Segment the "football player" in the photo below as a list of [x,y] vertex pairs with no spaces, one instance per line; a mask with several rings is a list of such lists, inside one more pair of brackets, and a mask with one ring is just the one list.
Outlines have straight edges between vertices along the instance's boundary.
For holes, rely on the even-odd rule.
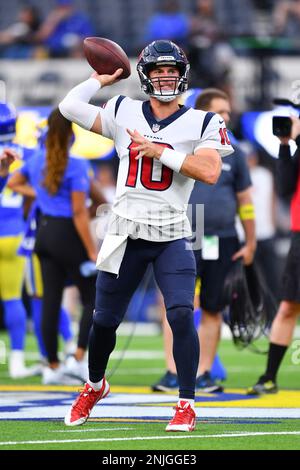
[[[269,336],[270,340],[266,367],[264,372],[253,386],[248,389],[248,395],[260,395],[277,393],[278,389],[277,382],[277,376],[284,357],[292,341],[300,311],[299,256],[300,239],[299,196],[299,171],[300,165],[299,161],[300,137],[300,123],[299,118],[295,116],[291,116],[292,125],[289,136],[279,136],[280,141],[279,156],[277,163],[277,190],[282,197],[291,197],[291,243],[282,277],[282,284],[280,290],[280,296],[281,300],[275,317],[273,322]],[[298,365],[299,349],[296,341],[294,346],[295,350],[292,356],[292,362]],[[297,148],[294,156],[291,155],[290,142],[291,139],[295,141]]]
[[214,185],[221,172],[221,157],[230,154],[233,150],[228,139],[221,138],[226,134],[223,119],[217,115],[187,108],[179,105],[179,97],[188,87],[189,64],[183,51],[173,42],[166,40],[157,40],[145,47],[138,59],[137,69],[142,89],[150,98],[145,102],[122,96],[114,96],[103,109],[89,104],[90,99],[100,89],[116,82],[122,72],[121,68],[111,75],[93,73],[92,77],[72,89],[60,104],[60,110],[66,118],[93,132],[101,134],[114,140],[120,161],[116,195],[109,227],[98,257],[97,265],[100,270],[97,280],[95,310],[89,345],[89,380],[65,417],[65,424],[71,426],[83,424],[87,420],[94,405],[109,393],[109,385],[104,377],[107,363],[116,341],[116,331],[124,316],[129,302],[149,263],[152,263],[157,283],[163,295],[168,319],[173,335],[173,353],[177,368],[179,387],[179,398],[173,418],[167,426],[165,431],[194,431],[196,419],[194,407],[195,384],[199,355],[199,342],[193,320],[193,302],[196,270],[194,257],[186,238],[192,234],[186,213],[188,201],[195,179]]
[[[197,181],[194,186],[189,203],[193,208],[200,203],[204,204],[204,236],[201,250],[194,250],[197,267],[197,274],[201,280],[201,287],[195,296],[196,305],[200,303],[202,311],[202,316],[199,328],[199,340],[202,347],[196,387],[201,392],[211,393],[222,392],[224,388],[214,380],[214,363],[221,334],[222,318],[222,312],[226,306],[223,297],[224,282],[228,273],[235,263],[232,261],[242,257],[244,264],[248,265],[252,263],[256,247],[254,209],[251,194],[251,181],[246,159],[233,136],[230,136],[235,153],[223,159],[222,171],[217,184],[213,187]],[[199,93],[195,101],[195,108],[217,113],[222,117],[227,126],[230,120],[231,108],[228,95],[221,90],[213,88],[208,88]],[[177,387],[177,381],[176,370],[172,355],[172,338],[170,329],[163,318],[164,342],[168,369],[164,376],[152,387],[156,391],[168,391]],[[245,246],[241,247],[239,243],[235,226],[235,220],[238,212],[245,239]],[[194,216],[192,220],[193,232],[197,230]]]
[[[11,378],[22,378],[41,373],[41,368],[40,364],[30,367],[25,367],[24,348],[26,332],[26,312],[22,299],[22,288],[25,280],[27,294],[30,298],[31,315],[41,357],[45,357],[45,348],[42,338],[40,325],[41,321],[42,285],[39,263],[35,255],[32,256],[32,248],[29,253],[23,252],[20,248],[26,227],[24,220],[24,197],[16,191],[10,188],[7,179],[12,173],[16,174],[24,164],[28,160],[34,155],[36,149],[24,147],[15,143],[17,114],[14,106],[7,103],[0,103],[0,163],[3,163],[0,173],[2,175],[3,189],[0,199],[0,295],[4,310],[4,321],[10,337],[11,349],[9,361],[9,374]],[[68,347],[73,346],[67,342],[71,340],[70,321],[67,313],[61,308],[60,329]],[[33,201],[34,194],[31,189],[27,186],[27,194]]]
[[15,134],[16,114],[15,108],[11,105],[6,103],[0,103],[0,143],[1,147],[0,158],[0,193],[5,185],[8,177],[10,165],[18,158],[15,152],[10,151],[9,146],[5,146],[5,142],[11,141]]
[[25,264],[25,259],[17,254],[18,247],[20,243],[24,229],[23,204],[23,197],[9,189],[6,184],[8,174],[21,165],[21,158],[27,158],[32,150],[21,147],[13,142],[15,136],[17,115],[16,111],[13,105],[6,103],[0,103],[0,173],[2,185],[0,199],[0,298],[2,302],[4,313],[4,323],[9,333],[11,350],[9,360],[9,374],[11,378],[21,378],[33,375],[39,370],[35,367],[29,368],[25,366],[24,347],[26,332],[26,311],[22,301],[22,292]]

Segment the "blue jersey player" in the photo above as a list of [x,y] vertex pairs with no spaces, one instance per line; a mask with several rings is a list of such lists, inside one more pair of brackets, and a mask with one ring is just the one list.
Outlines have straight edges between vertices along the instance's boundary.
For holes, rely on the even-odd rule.
[[28,158],[33,150],[21,147],[13,142],[15,134],[17,114],[15,109],[11,104],[1,103],[0,108],[0,182],[1,193],[0,198],[0,298],[2,302],[4,313],[4,323],[9,333],[11,350],[9,361],[9,373],[12,378],[21,378],[34,374],[37,369],[25,367],[24,352],[24,347],[26,332],[26,312],[22,300],[22,290],[24,278],[25,258],[16,254],[23,235],[24,228],[23,197],[8,188],[6,184],[8,175],[21,165],[22,159]]
[[0,103],[0,143],[1,147],[0,156],[0,193],[1,193],[7,181],[9,172],[9,168],[12,163],[16,160],[16,154],[9,151],[9,149],[5,145],[5,143],[11,141],[15,134],[16,116],[16,111],[14,107],[10,104],[4,103]]

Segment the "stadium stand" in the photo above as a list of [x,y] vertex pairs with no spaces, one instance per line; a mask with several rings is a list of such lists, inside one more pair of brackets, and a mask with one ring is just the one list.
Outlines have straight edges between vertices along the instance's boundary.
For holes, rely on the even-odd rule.
[[[140,2],[139,0],[128,0],[125,2],[121,0],[103,0],[96,2],[93,0],[73,0],[74,5],[89,16],[94,26],[96,35],[112,38],[117,42],[128,50],[132,54],[136,53],[143,45],[144,30],[145,24],[151,15],[155,13],[159,7],[160,2],[156,1]],[[247,31],[252,11],[250,0],[246,1],[247,16],[243,16],[244,11],[237,7],[238,0],[230,0],[230,3],[223,0],[216,0],[216,10],[218,13],[218,20],[223,26],[227,26],[229,21],[231,25],[230,30],[237,34]],[[16,11],[22,7],[22,0],[12,0],[5,5],[1,3],[0,8],[0,30],[6,27],[14,22],[16,17]],[[30,4],[38,8],[43,19],[48,15],[55,5],[55,0],[45,0],[41,2],[38,0],[31,0]],[[188,14],[193,14],[196,2],[193,0],[180,0],[179,4],[182,11]],[[232,24],[236,26],[236,30],[232,28]],[[113,12],[113,15],[107,13]]]

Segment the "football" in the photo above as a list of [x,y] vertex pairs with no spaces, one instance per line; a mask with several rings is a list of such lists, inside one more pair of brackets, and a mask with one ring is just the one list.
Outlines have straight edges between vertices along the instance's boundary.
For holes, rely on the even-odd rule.
[[121,80],[129,77],[131,73],[130,63],[128,57],[122,48],[116,43],[108,39],[99,37],[89,37],[84,39],[83,44],[83,49],[87,60],[92,68],[99,74],[112,74],[119,68],[123,68],[123,72],[120,77]]

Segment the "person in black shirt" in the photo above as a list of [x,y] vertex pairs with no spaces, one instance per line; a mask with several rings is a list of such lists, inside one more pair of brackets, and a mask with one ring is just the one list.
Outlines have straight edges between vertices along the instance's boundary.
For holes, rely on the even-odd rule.
[[[248,389],[248,395],[258,395],[266,393],[276,393],[278,389],[276,381],[278,372],[284,356],[292,340],[298,316],[300,312],[300,212],[299,208],[300,200],[300,119],[291,116],[292,122],[291,137],[280,138],[280,144],[279,157],[276,171],[277,188],[280,196],[292,197],[291,202],[291,244],[286,263],[281,285],[281,300],[277,314],[273,322],[270,334],[270,342],[266,370],[254,386]],[[296,140],[297,150],[292,158],[289,143],[290,139]]]
[[[204,204],[204,237],[201,250],[194,251],[197,264],[197,276],[201,279],[200,305],[202,312],[202,319],[199,331],[201,351],[196,384],[196,388],[204,392],[223,392],[223,387],[214,381],[211,372],[219,341],[222,322],[222,311],[225,306],[222,297],[224,281],[235,259],[242,258],[245,265],[252,263],[256,247],[254,212],[251,194],[251,182],[248,168],[245,157],[237,145],[233,143],[234,137],[230,137],[234,150],[233,154],[222,158],[222,172],[216,184],[212,186],[196,181],[189,202],[192,206],[193,213],[197,204]],[[223,118],[224,126],[228,124],[231,110],[228,95],[221,90],[212,88],[204,90],[197,98],[195,108],[218,114]],[[163,321],[165,346],[166,353],[167,371],[160,381],[152,386],[152,391],[167,391],[178,386],[177,381],[175,364],[172,357],[172,338],[167,322]],[[235,226],[235,216],[239,213],[245,235],[245,246],[240,246]],[[192,227],[194,235],[198,229],[195,224],[196,218],[193,214]],[[225,134],[224,139],[229,137]]]

